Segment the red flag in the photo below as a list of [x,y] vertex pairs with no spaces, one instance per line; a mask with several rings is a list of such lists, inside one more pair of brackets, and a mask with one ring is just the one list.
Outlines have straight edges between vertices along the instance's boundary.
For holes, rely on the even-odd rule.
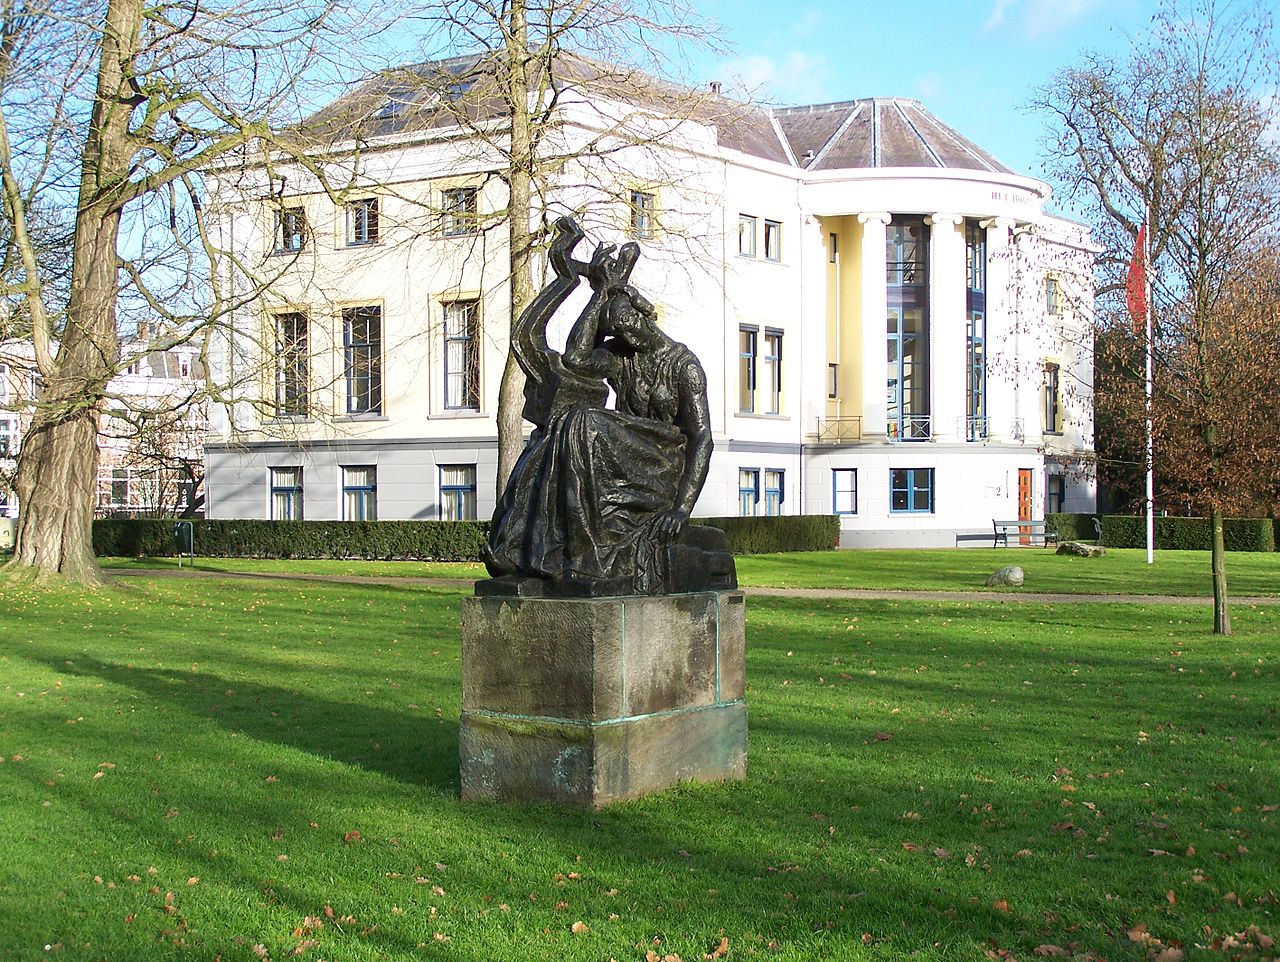
[[1129,265],[1126,281],[1126,295],[1128,309],[1135,334],[1144,335],[1146,330],[1148,305],[1147,280],[1146,224],[1142,223],[1138,232],[1134,252]]

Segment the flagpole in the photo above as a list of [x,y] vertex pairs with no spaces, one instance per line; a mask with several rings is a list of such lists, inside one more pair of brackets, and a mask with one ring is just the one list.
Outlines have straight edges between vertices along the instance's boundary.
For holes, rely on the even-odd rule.
[[1151,268],[1149,255],[1150,223],[1149,204],[1144,211],[1144,224],[1147,228],[1144,232],[1142,252],[1145,312],[1145,389],[1146,411],[1146,560],[1149,565],[1154,563],[1154,492],[1153,469],[1153,312],[1151,292]]

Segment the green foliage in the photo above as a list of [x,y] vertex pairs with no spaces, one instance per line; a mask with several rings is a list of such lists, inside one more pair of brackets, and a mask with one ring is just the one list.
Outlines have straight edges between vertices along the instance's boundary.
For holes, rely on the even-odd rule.
[[794,515],[796,516],[695,518],[693,523],[721,529],[726,532],[733,555],[744,555],[783,552],[829,550],[837,546],[839,535],[839,519],[833,515]]
[[1047,513],[1045,517],[1046,529],[1056,532],[1059,541],[1072,541],[1091,542],[1097,539],[1098,535],[1093,522],[1098,515],[1087,513]]
[[[432,521],[372,521],[368,522],[290,521],[206,519],[194,521],[195,554],[203,557],[331,559],[355,558],[460,561],[476,561],[490,526],[487,521],[444,522]],[[100,556],[136,557],[141,556],[174,556],[175,550],[172,519],[104,519],[93,522],[94,552]]]
[[[1211,546],[1211,527],[1207,518],[1156,517],[1155,522],[1155,548],[1165,550],[1209,550]],[[1227,551],[1271,552],[1276,550],[1274,524],[1270,518],[1252,519],[1225,519],[1224,524],[1224,544]],[[1107,515],[1103,519],[1103,545],[1110,547],[1146,547],[1146,519],[1142,516]]]

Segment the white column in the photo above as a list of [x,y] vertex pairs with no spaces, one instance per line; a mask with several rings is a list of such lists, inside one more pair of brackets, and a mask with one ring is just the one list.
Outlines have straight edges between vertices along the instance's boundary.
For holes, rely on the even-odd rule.
[[860,254],[861,274],[861,299],[859,320],[861,331],[861,368],[860,373],[862,432],[864,437],[883,438],[886,432],[886,399],[887,377],[886,328],[887,301],[886,280],[886,229],[891,219],[890,214],[881,212],[858,214],[858,222],[863,225]]
[[966,280],[964,234],[959,228],[964,218],[956,214],[936,213],[927,219],[931,226],[930,257],[930,309],[929,316],[930,348],[932,437],[941,441],[955,441],[962,438],[965,412],[967,347],[965,328],[966,312]]
[[986,222],[988,266],[987,273],[987,404],[989,437],[1002,441],[1014,440],[1017,371],[1020,361],[1017,355],[1017,341],[1015,309],[1018,279],[1012,262],[1013,251],[1010,239],[1011,219],[995,218]]

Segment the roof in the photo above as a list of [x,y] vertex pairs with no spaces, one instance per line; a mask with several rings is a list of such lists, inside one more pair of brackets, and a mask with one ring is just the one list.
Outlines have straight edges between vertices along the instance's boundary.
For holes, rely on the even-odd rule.
[[[562,98],[569,93],[606,95],[714,127],[720,145],[752,156],[815,171],[891,167],[954,168],[1008,174],[1016,173],[925,109],[917,99],[871,98],[819,105],[773,108],[747,104],[704,90],[690,90],[633,70],[562,52],[557,54],[556,81]],[[355,87],[307,119],[299,130],[316,142],[350,138],[366,141],[405,132],[440,129],[502,117],[505,111],[504,90],[497,62],[482,53],[391,69]]]

